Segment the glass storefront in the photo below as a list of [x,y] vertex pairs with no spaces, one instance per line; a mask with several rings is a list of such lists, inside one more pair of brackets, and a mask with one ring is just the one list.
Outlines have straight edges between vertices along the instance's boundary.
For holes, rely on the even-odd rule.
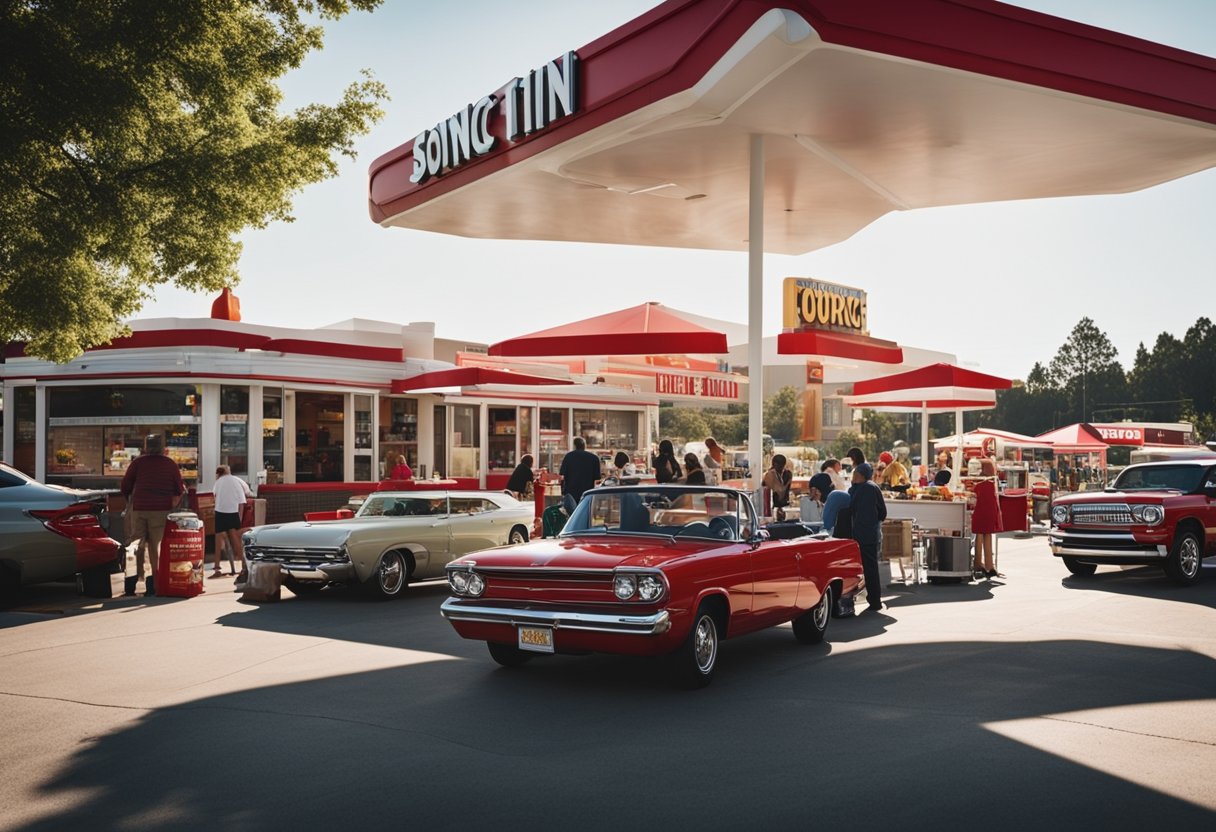
[[13,466],[30,476],[35,476],[36,453],[36,391],[33,386],[15,388],[13,396],[11,429],[14,436],[14,454],[12,462]]
[[516,407],[490,407],[487,412],[488,416],[488,443],[487,454],[489,472],[494,473],[502,470],[511,471],[517,463],[516,453],[519,423]]
[[385,477],[394,467],[399,456],[405,456],[407,463],[414,472],[416,477],[421,475],[419,471],[418,420],[418,400],[410,399],[381,397],[379,407],[380,477]]
[[372,481],[372,457],[373,441],[372,418],[372,397],[368,395],[354,395],[353,404],[355,425],[353,471],[354,481]]
[[295,395],[296,451],[296,482],[344,482],[344,444],[345,396],[341,394],[298,391]]
[[536,462],[537,470],[546,470],[554,474],[558,472],[569,446],[571,434],[567,424],[568,410],[564,408],[540,408],[539,413],[539,458]]
[[228,466],[232,474],[247,478],[249,465],[249,436],[248,425],[249,403],[249,391],[247,387],[239,386],[222,386],[220,396],[220,464]]
[[[46,481],[89,486],[90,481],[101,480],[95,484],[114,486],[113,480],[123,476],[131,461],[142,452],[147,436],[155,434],[163,436],[166,454],[181,466],[183,478],[190,483],[198,478],[200,393],[197,385],[99,385],[84,387],[54,387],[46,389],[48,422]],[[29,387],[29,446],[33,445],[33,389]]]
[[263,462],[266,473],[266,481],[270,484],[280,484],[283,479],[284,461],[283,390],[266,390],[263,395],[262,436],[263,450]]
[[480,405],[453,405],[450,412],[452,417],[449,468],[447,475],[451,477],[474,478],[480,477]]

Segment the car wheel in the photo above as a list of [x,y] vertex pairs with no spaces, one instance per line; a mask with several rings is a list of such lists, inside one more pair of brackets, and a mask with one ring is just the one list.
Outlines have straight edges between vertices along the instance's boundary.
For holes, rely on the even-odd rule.
[[364,584],[374,596],[381,599],[390,599],[398,597],[403,593],[408,581],[408,573],[406,561],[400,552],[393,550],[383,554],[376,568]]
[[511,529],[508,541],[509,545],[516,545],[528,542],[529,538],[528,533],[526,528],[522,526],[516,526]]
[[1062,559],[1066,567],[1071,574],[1077,576],[1092,576],[1096,570],[1096,564],[1083,562],[1073,557],[1063,557]]
[[833,605],[834,589],[830,584],[825,590],[816,606],[801,615],[792,622],[794,635],[799,643],[806,644],[815,644],[820,643],[824,640],[830,619]]
[[300,581],[290,577],[285,577],[283,583],[291,592],[297,596],[313,596],[320,592],[327,584],[323,582],[311,581]]
[[1203,554],[1201,540],[1192,530],[1178,533],[1165,564],[1166,573],[1175,583],[1185,586],[1194,585],[1199,579]]
[[675,681],[678,686],[689,689],[703,688],[712,682],[718,654],[719,636],[717,623],[706,605],[702,604],[697,610],[692,627],[686,640],[674,655],[674,665]]
[[494,661],[500,665],[508,668],[521,666],[532,659],[534,655],[513,645],[491,642],[486,642],[489,652]]
[[93,598],[109,598],[113,597],[110,566],[106,565],[83,570],[78,577],[78,590],[80,594]]

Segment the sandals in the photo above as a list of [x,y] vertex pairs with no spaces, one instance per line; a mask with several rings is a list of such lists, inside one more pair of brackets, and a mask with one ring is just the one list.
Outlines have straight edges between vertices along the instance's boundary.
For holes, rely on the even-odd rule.
[[224,573],[220,569],[215,569],[207,576],[210,578],[219,578],[224,576]]

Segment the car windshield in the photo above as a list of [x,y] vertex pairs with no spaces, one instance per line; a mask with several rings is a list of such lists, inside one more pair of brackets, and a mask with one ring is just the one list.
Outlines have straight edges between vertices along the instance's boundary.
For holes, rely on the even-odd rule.
[[445,498],[430,498],[395,495],[373,495],[366,499],[356,515],[358,517],[401,516],[430,516],[447,514],[447,502]]
[[701,490],[684,487],[610,490],[595,490],[586,494],[563,529],[562,536],[609,534],[635,534],[698,538],[710,540],[736,541],[750,537],[751,516],[737,495],[721,490]]
[[1203,483],[1206,470],[1203,466],[1193,465],[1162,464],[1136,466],[1125,469],[1111,486],[1115,490],[1175,490],[1188,493],[1198,490]]

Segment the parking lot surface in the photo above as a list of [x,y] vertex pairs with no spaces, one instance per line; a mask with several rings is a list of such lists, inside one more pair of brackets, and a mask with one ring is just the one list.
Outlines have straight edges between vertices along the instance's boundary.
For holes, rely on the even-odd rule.
[[664,678],[662,661],[605,656],[545,657],[516,670],[498,669],[480,643],[461,641],[438,613],[445,586],[414,586],[399,602],[379,603],[347,588],[263,605],[243,603],[227,579],[208,580],[206,594],[195,599],[79,599],[67,585],[36,587],[0,608],[0,827],[7,830],[353,828],[494,829],[804,829],[832,824],[868,828],[1215,828],[1216,811],[1216,563],[1196,588],[1176,588],[1155,569],[1102,567],[1093,579],[1070,578],[1040,538],[1000,541],[1001,579],[962,586],[890,586],[886,612],[832,621],[825,646],[797,645],[788,626],[723,643],[717,680],[705,691],[675,691]]

